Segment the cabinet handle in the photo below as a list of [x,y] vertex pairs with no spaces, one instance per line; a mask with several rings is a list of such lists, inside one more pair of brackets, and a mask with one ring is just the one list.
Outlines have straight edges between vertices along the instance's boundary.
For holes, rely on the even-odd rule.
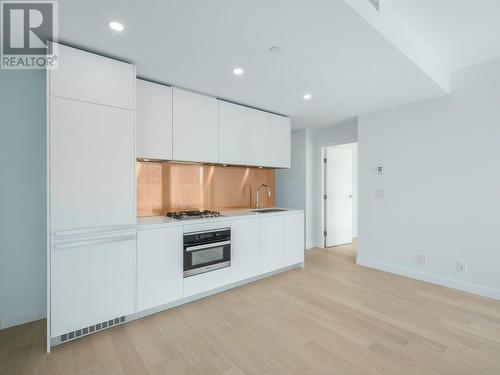
[[185,250],[189,252],[190,251],[200,250],[203,249],[214,248],[222,246],[231,244],[231,241],[229,240],[227,241],[219,242],[206,244],[202,245],[193,246],[189,247],[186,247]]
[[85,241],[71,242],[60,244],[55,245],[54,248],[59,250],[66,249],[81,247],[94,246],[96,245],[107,244],[132,240],[134,240],[137,238],[134,236],[122,236],[120,237],[116,237],[104,239],[94,240]]
[[116,226],[107,226],[99,227],[85,228],[66,230],[55,231],[53,236],[57,237],[73,235],[78,235],[83,234],[81,235],[89,234],[106,232],[113,231],[121,231],[134,229],[136,227],[133,225],[118,225]]

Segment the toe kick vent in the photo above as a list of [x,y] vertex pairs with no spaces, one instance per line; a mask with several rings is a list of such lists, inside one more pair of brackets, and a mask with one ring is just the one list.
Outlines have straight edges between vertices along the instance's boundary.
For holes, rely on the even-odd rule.
[[374,8],[378,11],[380,11],[380,0],[368,0]]
[[115,318],[107,321],[90,326],[71,332],[64,334],[59,337],[61,343],[63,343],[80,337],[85,336],[104,329],[121,324],[125,323],[126,319],[124,315],[121,317]]

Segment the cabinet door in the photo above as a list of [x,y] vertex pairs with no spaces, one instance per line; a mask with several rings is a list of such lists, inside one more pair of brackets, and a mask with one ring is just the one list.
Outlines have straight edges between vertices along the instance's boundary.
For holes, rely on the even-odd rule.
[[172,88],[164,85],[157,84],[142,80],[137,80],[136,129],[136,154],[138,158],[144,158],[164,160],[172,160]]
[[286,117],[273,114],[269,114],[270,123],[269,136],[269,165],[273,167],[282,168],[290,168],[291,164],[291,128],[290,119]]
[[182,227],[173,227],[138,231],[137,235],[138,303],[138,310],[140,311],[162,305],[182,298],[183,294],[183,232]]
[[304,262],[304,224],[303,213],[294,213],[283,216],[283,241],[284,263],[284,267],[297,264]]
[[283,267],[283,224],[282,215],[277,215],[260,218],[260,272],[264,273],[276,270]]
[[177,88],[173,88],[173,159],[179,161],[208,162],[218,162],[218,104],[217,99]]
[[67,99],[51,97],[50,120],[51,216],[51,228],[55,236],[64,231],[83,230],[90,228],[135,224],[135,192],[134,111],[126,110]]
[[232,283],[253,277],[259,274],[259,220],[258,218],[234,220],[231,225],[231,269]]
[[242,106],[222,101],[219,101],[219,163],[242,165],[246,164],[246,108]]
[[59,44],[57,69],[50,70],[50,95],[55,96],[74,99],[123,108],[135,109],[135,69],[133,65]]
[[254,166],[269,166],[269,114],[265,112],[253,109],[247,108],[246,111],[247,124],[246,131],[246,164]]
[[90,239],[74,242],[54,244],[51,255],[51,338],[92,325],[130,314],[134,312],[135,249],[135,234],[96,239]]

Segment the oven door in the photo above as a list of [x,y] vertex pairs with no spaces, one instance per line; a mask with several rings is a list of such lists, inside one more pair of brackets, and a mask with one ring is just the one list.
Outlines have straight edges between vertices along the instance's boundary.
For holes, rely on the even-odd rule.
[[191,276],[230,266],[231,240],[226,241],[190,246],[184,246],[184,278]]

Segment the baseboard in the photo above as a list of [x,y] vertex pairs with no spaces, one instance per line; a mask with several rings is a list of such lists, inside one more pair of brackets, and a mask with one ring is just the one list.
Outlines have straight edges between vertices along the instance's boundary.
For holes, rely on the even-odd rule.
[[444,277],[408,268],[363,258],[358,257],[356,261],[357,264],[363,266],[399,275],[418,280],[466,292],[475,294],[493,299],[500,300],[500,290],[480,285]]
[[0,316],[0,330],[23,324],[42,319],[46,318],[46,311],[47,311],[45,306],[39,307],[40,306],[22,310],[15,313],[7,314]]

